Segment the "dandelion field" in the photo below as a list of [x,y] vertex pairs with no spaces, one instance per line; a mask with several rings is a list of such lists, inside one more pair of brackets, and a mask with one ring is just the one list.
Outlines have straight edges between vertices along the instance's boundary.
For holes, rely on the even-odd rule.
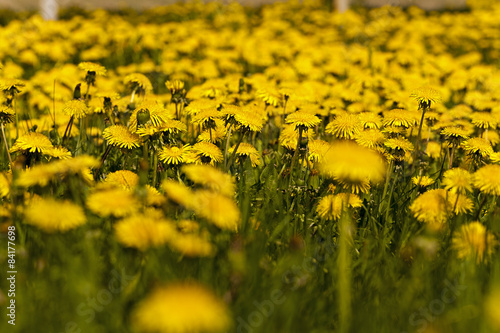
[[[500,4],[475,1],[464,11],[425,12],[415,7],[354,8],[344,13],[331,12],[323,3],[293,1],[254,8],[214,3],[184,3],[139,12],[65,10],[58,21],[46,22],[34,14],[0,19],[0,90],[0,200],[1,332],[500,332],[500,259],[497,247],[500,231],[500,102]],[[14,322],[9,307],[15,299]],[[15,283],[7,279],[15,269]]]

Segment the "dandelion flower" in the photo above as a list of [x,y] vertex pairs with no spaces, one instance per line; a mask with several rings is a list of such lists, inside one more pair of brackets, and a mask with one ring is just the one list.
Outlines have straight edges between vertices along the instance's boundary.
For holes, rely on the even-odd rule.
[[82,62],[80,63],[79,63],[78,67],[83,70],[92,73],[93,75],[97,75],[102,76],[106,75],[106,68],[103,66],[102,65],[91,62]]
[[448,190],[453,193],[464,193],[467,191],[472,192],[472,175],[466,170],[459,168],[454,168],[446,171],[443,175],[443,184],[446,190]]
[[190,145],[187,144],[181,147],[173,146],[169,146],[163,147],[158,156],[161,161],[166,164],[175,165],[181,164],[187,162],[187,155],[191,149]]
[[414,148],[412,143],[407,139],[403,137],[398,137],[396,138],[392,138],[385,141],[384,145],[389,148],[392,152],[391,157],[392,157],[397,160],[402,161],[405,157],[406,153],[413,151]]
[[24,214],[27,224],[30,224],[46,232],[51,233],[58,232],[56,231],[65,232],[75,228],[86,223],[86,219],[83,208],[69,201],[57,201],[51,198],[33,201],[25,210]]
[[474,112],[471,117],[471,121],[476,127],[484,129],[495,128],[497,127],[498,123],[498,119],[494,117],[491,113],[487,112]]
[[231,319],[227,306],[210,291],[201,285],[190,283],[178,283],[162,287],[158,287],[154,290],[143,300],[139,304],[132,312],[132,325],[137,331],[154,333],[161,332],[189,333],[200,332],[219,332],[228,331],[231,326]]
[[486,230],[485,226],[478,222],[473,222],[461,226],[460,229],[454,232],[452,240],[452,247],[457,253],[457,257],[463,259],[469,258],[474,259],[478,263],[485,261],[488,261],[489,257],[492,255],[494,247],[497,245],[497,241],[492,233]]
[[346,113],[337,115],[337,117],[326,126],[325,131],[326,133],[333,134],[336,138],[345,139],[352,139],[359,133],[362,128],[360,120],[358,115],[354,114]]
[[380,146],[384,142],[385,138],[384,134],[379,130],[377,129],[366,129],[368,130],[361,131],[357,134],[355,136],[355,141],[360,145],[367,148],[373,149]]
[[454,193],[449,193],[448,199],[450,206],[455,214],[465,214],[471,211],[472,211],[474,205],[473,204],[472,200],[465,195],[466,194]]
[[186,208],[191,208],[193,205],[194,196],[194,192],[188,187],[176,181],[170,180],[164,180],[162,183],[162,187],[165,191],[166,195],[169,199],[177,204],[184,206]]
[[46,149],[44,154],[55,158],[62,159],[68,159],[72,157],[71,152],[66,149],[65,147],[59,146],[58,147],[54,147],[47,149]]
[[411,179],[413,183],[414,184],[420,187],[427,187],[433,184],[434,183],[434,179],[433,179],[428,176],[424,176],[426,175],[422,176],[416,176]]
[[128,247],[136,248],[143,251],[151,247],[157,247],[165,244],[169,240],[173,238],[176,234],[175,228],[172,223],[154,216],[144,215],[134,215],[119,221],[114,226],[115,232],[118,242]]
[[112,188],[110,189],[98,190],[89,195],[86,202],[88,208],[96,214],[102,217],[114,216],[117,217],[123,217],[131,214],[138,210],[139,206],[137,200],[131,192],[120,188]]
[[408,128],[414,126],[417,122],[417,118],[414,112],[407,111],[403,109],[394,109],[383,113],[384,116],[383,125],[387,127],[388,126],[401,127]]
[[445,127],[441,132],[441,134],[445,136],[449,142],[460,142],[461,140],[468,139],[471,132],[461,127]]
[[474,155],[480,157],[489,157],[493,151],[492,147],[489,141],[482,138],[480,138],[474,137],[476,138],[471,138],[467,140],[462,143],[462,146],[466,151],[469,155]]
[[349,206],[354,208],[361,207],[362,202],[358,196],[354,194],[341,193],[336,195],[331,194],[324,197],[319,202],[316,210],[319,216],[327,220],[338,220],[342,214],[342,210]]
[[430,190],[418,196],[410,206],[410,210],[417,219],[417,220],[428,224],[431,229],[438,230],[442,228],[448,217],[448,213],[451,209],[450,205],[446,198],[446,191],[443,189],[433,189],[435,190]]
[[184,87],[184,82],[183,82],[179,80],[175,80],[173,81],[166,81],[165,85],[172,95],[183,91]]
[[12,180],[10,174],[0,173],[0,198],[2,198],[7,197],[10,193],[10,184]]
[[361,123],[364,128],[375,129],[379,129],[382,125],[382,120],[380,116],[376,113],[374,112],[363,112],[358,115]]
[[369,182],[378,183],[384,179],[385,175],[385,163],[383,159],[377,152],[350,142],[333,143],[330,149],[326,153],[323,161],[319,166],[320,172],[342,183],[345,188],[350,187],[355,193],[362,192],[367,192],[369,186],[367,186]]
[[233,231],[237,231],[240,221],[240,212],[235,202],[231,199],[221,194],[206,190],[200,190],[196,192],[195,191],[194,202],[191,208],[199,215],[220,228]]
[[264,125],[264,120],[259,112],[252,112],[252,108],[247,108],[242,110],[242,112],[235,114],[234,118],[240,127],[247,131],[256,132],[260,132]]
[[330,146],[326,141],[320,140],[310,140],[308,143],[308,150],[309,154],[308,159],[312,162],[318,162],[323,161],[323,158],[326,153],[330,148]]
[[300,127],[306,130],[309,128],[314,127],[320,124],[321,120],[315,115],[307,112],[301,111],[297,111],[287,116],[286,121],[287,124],[293,124],[297,130]]
[[[242,162],[245,158],[249,157],[251,162],[252,167],[255,167],[261,164],[261,161],[259,153],[256,148],[252,145],[248,143],[241,143],[238,149],[236,154],[239,162]],[[229,149],[229,153],[233,153],[235,146],[234,146]]]
[[209,108],[203,109],[192,117],[192,121],[194,124],[203,126],[205,128],[211,128],[215,126],[215,120],[218,119],[222,118],[223,114],[223,113],[219,111],[216,107],[213,107]]
[[85,103],[86,102],[84,102],[80,100],[72,100],[67,102],[66,102],[63,107],[63,112],[68,115],[78,119],[85,117],[89,111],[89,109]]
[[207,257],[212,256],[215,252],[215,247],[207,240],[197,235],[191,234],[179,234],[169,241],[170,247],[181,253],[183,255],[189,257]]
[[2,105],[1,107],[0,105],[0,123],[4,124],[13,122],[15,118],[15,113],[13,109],[7,106]]
[[198,153],[201,158],[202,162],[209,163],[213,165],[223,160],[223,155],[220,149],[215,145],[209,142],[198,142],[192,146],[192,150],[197,153]]
[[0,90],[11,94],[14,93],[19,93],[21,88],[25,86],[25,82],[21,80],[13,78],[3,78],[1,79],[0,80]]
[[53,146],[49,139],[44,135],[40,133],[34,132],[30,132],[23,135],[18,138],[10,150],[11,153],[20,151],[34,153],[44,153],[49,150],[53,148]]
[[109,145],[116,146],[123,148],[132,149],[140,146],[140,139],[139,135],[131,133],[125,126],[119,125],[113,125],[104,129],[103,134],[103,138],[107,140]]
[[477,170],[473,175],[473,180],[474,186],[480,190],[480,191],[491,195],[500,196],[500,165],[486,165]]
[[138,73],[134,73],[126,76],[124,82],[125,80],[125,84],[129,84],[133,87],[137,87],[145,91],[149,91],[154,90],[150,81],[144,74]]
[[187,165],[182,168],[182,170],[188,178],[196,184],[199,184],[207,188],[215,191],[229,197],[233,196],[235,192],[235,186],[233,178],[228,174],[224,173],[220,171],[214,167],[207,165]]
[[422,109],[427,109],[431,107],[431,102],[436,103],[441,102],[442,98],[440,93],[437,90],[427,86],[423,86],[415,90],[411,93],[410,97],[413,97],[419,104],[419,108]]
[[118,170],[118,171],[110,173],[106,176],[105,183],[115,185],[124,189],[130,190],[137,186],[139,182],[139,176],[135,173],[131,171],[127,170]]

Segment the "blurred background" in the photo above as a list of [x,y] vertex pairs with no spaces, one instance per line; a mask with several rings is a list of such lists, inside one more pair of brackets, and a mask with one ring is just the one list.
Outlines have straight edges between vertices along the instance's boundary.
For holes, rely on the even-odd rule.
[[[128,8],[142,9],[156,6],[169,4],[177,2],[177,0],[143,0],[139,1],[135,0],[0,0],[0,9],[27,10],[31,10],[36,9],[40,6],[41,2],[48,1],[54,1],[61,7],[65,7],[78,6],[86,9],[103,8],[113,9]],[[415,5],[427,10],[442,9],[454,9],[466,7],[466,0],[334,0],[338,7],[345,7],[348,1],[352,4],[365,5],[371,7],[386,5],[403,6],[408,6]],[[238,2],[248,5],[259,5],[265,3],[275,2],[275,0],[238,0]]]

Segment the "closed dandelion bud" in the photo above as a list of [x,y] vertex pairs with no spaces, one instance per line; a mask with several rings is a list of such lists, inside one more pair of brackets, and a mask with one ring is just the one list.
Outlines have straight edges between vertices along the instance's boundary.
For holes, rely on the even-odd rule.
[[73,99],[76,99],[77,100],[81,98],[81,83],[79,83],[75,86],[73,94]]
[[138,128],[145,125],[149,120],[150,122],[150,113],[147,109],[143,109],[137,113],[137,126]]

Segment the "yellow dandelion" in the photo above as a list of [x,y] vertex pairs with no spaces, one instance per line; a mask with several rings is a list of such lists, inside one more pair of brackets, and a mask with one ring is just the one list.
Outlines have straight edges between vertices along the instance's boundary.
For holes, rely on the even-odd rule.
[[452,240],[452,247],[457,253],[457,257],[463,259],[472,259],[479,263],[488,260],[493,253],[494,248],[497,244],[497,241],[492,233],[486,230],[485,226],[478,222],[473,222],[461,226],[460,229],[454,232]]
[[10,107],[3,105],[1,106],[0,107],[0,123],[4,124],[13,122],[15,118],[15,114],[14,110]]
[[57,201],[51,198],[46,199],[40,199],[33,202],[25,209],[24,214],[27,224],[30,224],[46,232],[53,233],[58,231],[63,232],[73,229],[86,223],[86,217],[82,208],[79,206],[69,201]]
[[192,121],[194,124],[203,126],[204,128],[208,128],[215,127],[215,120],[223,117],[223,113],[219,111],[216,107],[211,107],[209,108],[203,109],[201,110],[192,117]]
[[338,220],[342,213],[343,209],[347,209],[347,205],[354,208],[361,207],[362,203],[361,199],[357,195],[353,194],[340,193],[336,195],[331,194],[324,197],[319,202],[316,210],[319,216],[327,220]]
[[183,82],[179,80],[176,80],[172,81],[166,81],[165,85],[167,88],[171,93],[173,95],[177,93],[182,92],[184,88],[184,82]]
[[206,239],[197,235],[191,234],[177,234],[169,243],[170,247],[179,252],[183,255],[189,257],[207,257],[212,256],[215,252],[215,247]]
[[395,138],[387,139],[384,143],[385,146],[391,150],[391,157],[397,160],[402,161],[407,153],[413,151],[414,148],[412,143],[407,139],[404,137],[399,137]]
[[[250,160],[252,167],[255,167],[261,164],[261,160],[260,155],[256,148],[252,145],[248,143],[241,143],[238,149],[236,154],[238,158],[238,163],[243,163],[246,158],[250,158]],[[229,153],[233,153],[235,146],[234,146],[229,149]]]
[[119,221],[114,226],[115,234],[118,241],[125,246],[136,248],[143,251],[151,247],[158,247],[163,245],[176,236],[175,228],[171,222],[163,219],[159,219],[155,216],[145,215],[141,214],[139,215],[134,215]]
[[330,148],[330,146],[326,141],[320,140],[310,140],[308,143],[308,150],[309,154],[308,159],[312,162],[319,162],[323,161],[323,158],[326,153]]
[[453,127],[445,127],[441,132],[442,136],[443,134],[449,142],[457,143],[461,141],[462,140],[466,140],[472,132],[461,127],[455,126]]
[[382,119],[377,113],[373,112],[363,112],[358,115],[363,128],[377,129],[381,127],[382,125]]
[[440,93],[435,89],[428,86],[424,86],[415,90],[411,93],[410,97],[413,97],[419,104],[419,108],[422,109],[427,109],[431,107],[431,103],[436,103],[441,102],[442,98]]
[[173,146],[169,146],[163,147],[159,154],[159,158],[163,163],[168,164],[174,165],[181,164],[187,162],[187,155],[191,149],[190,145],[187,144],[181,147]]
[[13,145],[10,150],[11,153],[20,151],[24,152],[37,153],[44,153],[49,150],[54,148],[49,139],[44,135],[40,133],[34,132],[30,132],[23,135],[18,138]]
[[82,62],[77,66],[81,69],[94,75],[105,76],[106,74],[106,68],[102,65],[91,62]]
[[467,140],[462,143],[462,147],[464,148],[469,155],[471,155],[479,157],[489,157],[493,151],[492,147],[489,141],[482,138],[480,138],[474,137]]
[[325,131],[326,133],[333,134],[336,138],[345,139],[352,139],[359,133],[362,128],[362,126],[358,115],[354,114],[346,113],[338,114],[337,117],[326,126]]
[[16,180],[16,185],[23,187],[29,187],[37,185],[42,186],[46,186],[50,181],[55,180],[58,174],[52,164],[45,164],[37,165],[22,171],[19,175]]
[[256,96],[262,100],[267,104],[274,106],[278,106],[282,100],[281,95],[277,90],[271,87],[265,87],[258,89],[256,93]]
[[113,125],[104,129],[103,134],[103,138],[107,140],[109,145],[116,146],[123,148],[132,149],[140,146],[141,141],[139,135],[130,132],[125,126],[119,125]]
[[320,124],[321,120],[315,115],[307,112],[301,111],[297,111],[287,116],[286,121],[287,124],[291,124],[295,126],[296,129],[301,128],[305,130],[309,128],[314,127]]
[[190,180],[197,184],[201,185],[207,188],[227,196],[232,197],[235,193],[235,186],[233,178],[228,174],[224,173],[220,171],[214,167],[207,165],[187,165],[182,168],[182,170]]
[[367,192],[369,187],[368,182],[379,183],[384,179],[386,170],[384,160],[378,153],[374,151],[351,142],[342,142],[332,144],[330,148],[325,155],[323,162],[319,164],[319,168],[320,172],[342,183],[345,188],[350,188],[354,193],[363,192]]
[[114,185],[120,187],[124,189],[130,190],[137,186],[139,182],[139,176],[135,173],[131,171],[127,170],[119,170],[108,174],[105,179],[105,183]]
[[1,78],[0,81],[0,90],[11,94],[14,93],[19,93],[21,88],[25,86],[25,82],[21,80],[13,78]]
[[133,90],[135,87],[139,88],[144,91],[149,91],[154,90],[150,81],[144,74],[138,73],[134,73],[126,76],[124,80],[125,84],[131,85]]
[[355,142],[364,147],[372,149],[378,147],[380,147],[383,143],[385,139],[384,135],[380,130],[376,129],[367,129],[362,131],[361,131],[355,135]]
[[66,114],[78,119],[85,117],[89,112],[89,108],[87,106],[84,101],[78,100],[73,100],[66,102],[63,107],[63,112]]
[[413,183],[414,184],[422,188],[427,187],[433,184],[434,183],[434,179],[433,179],[428,176],[424,176],[426,175],[422,176],[416,176],[411,179]]
[[216,297],[211,291],[200,285],[192,283],[178,283],[162,287],[158,287],[154,290],[133,310],[131,319],[133,328],[140,332],[149,332],[153,333],[162,332],[188,333],[201,332],[219,332],[228,331],[232,324],[228,309],[224,302]]
[[235,202],[231,199],[221,194],[206,190],[200,190],[194,193],[194,202],[191,208],[199,215],[220,228],[233,231],[237,231],[240,221],[240,212]]
[[449,193],[448,198],[449,203],[453,210],[453,213],[457,214],[465,214],[471,211],[472,211],[474,205],[471,199],[464,194],[456,193]]
[[418,115],[416,116],[414,112],[412,112],[402,109],[394,109],[383,113],[384,116],[383,123],[384,126],[402,127],[407,128],[415,126],[418,120]]
[[494,152],[490,154],[490,161],[493,163],[500,164],[500,152]]
[[242,109],[242,112],[235,114],[234,118],[240,128],[244,129],[245,131],[258,132],[263,128],[264,124],[264,119],[260,113],[255,111],[250,107]]
[[190,220],[181,220],[177,222],[177,228],[180,232],[185,233],[192,233],[198,231],[200,228],[200,226],[198,222]]
[[410,206],[410,210],[417,219],[419,221],[426,223],[431,229],[436,230],[442,229],[448,217],[448,213],[451,209],[450,205],[446,197],[446,191],[443,189],[433,189],[435,190],[430,190],[418,196]]
[[53,147],[45,150],[44,154],[55,158],[62,159],[68,159],[72,157],[71,152],[66,149],[65,147],[59,146],[57,147]]
[[[282,129],[279,135],[279,141],[280,145],[285,147],[290,150],[295,150],[297,146],[298,137],[299,135],[298,131],[295,130],[295,126],[293,125],[285,125]],[[314,136],[314,132],[313,130],[309,130],[306,135],[302,135],[305,136],[309,139],[307,140],[312,140]]]
[[473,112],[471,117],[471,121],[475,126],[479,128],[486,129],[496,128],[498,124],[498,120],[495,116],[488,112]]
[[131,192],[121,188],[112,188],[106,189],[96,190],[87,197],[86,204],[89,209],[98,216],[105,217],[111,216],[122,217],[130,215],[139,209],[139,205],[137,200]]
[[466,170],[459,168],[454,168],[446,171],[443,175],[443,183],[445,189],[453,193],[464,193],[467,191],[472,192],[472,175]]
[[167,197],[172,201],[186,208],[190,208],[194,205],[193,200],[194,202],[194,192],[187,186],[176,181],[166,179],[162,183],[162,187],[165,191]]
[[485,165],[476,171],[473,175],[473,182],[474,186],[480,190],[480,191],[491,195],[500,196],[500,165]]
[[220,149],[215,145],[209,142],[198,142],[192,146],[192,150],[197,153],[200,157],[201,161],[205,163],[209,163],[213,165],[223,160],[223,155]]
[[146,205],[149,206],[153,206],[158,207],[162,205],[166,202],[166,198],[155,188],[149,185],[145,185],[146,193]]

